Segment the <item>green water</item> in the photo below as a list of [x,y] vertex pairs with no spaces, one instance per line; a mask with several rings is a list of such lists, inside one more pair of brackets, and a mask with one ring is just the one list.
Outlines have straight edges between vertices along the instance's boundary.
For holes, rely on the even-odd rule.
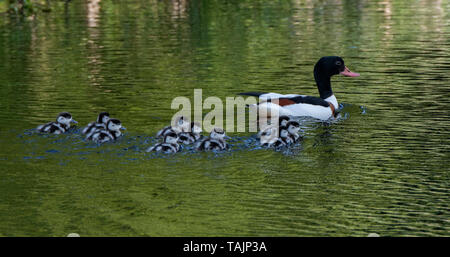
[[[93,1],[52,2],[52,11],[27,18],[0,16],[0,236],[63,236],[73,232],[86,236],[365,236],[370,232],[384,236],[450,236],[450,192],[449,188],[450,128],[450,1],[350,1],[142,1]],[[323,55],[341,55],[350,69],[361,74],[358,78],[333,77],[332,83],[335,95],[343,107],[340,119],[330,124],[306,120],[302,124],[305,141],[288,151],[276,151],[258,148],[251,133],[231,133],[231,151],[217,154],[186,151],[170,156],[145,154],[144,149],[155,142],[154,134],[169,122],[176,110],[169,109],[172,99],[177,96],[193,97],[193,89],[203,89],[203,96],[217,96],[223,100],[244,91],[269,91],[318,95],[312,73],[314,63]],[[29,130],[54,118],[60,111],[68,111],[83,125],[95,119],[98,112],[106,110],[128,127],[125,136],[116,143],[98,146],[85,142],[79,132],[45,137]]]

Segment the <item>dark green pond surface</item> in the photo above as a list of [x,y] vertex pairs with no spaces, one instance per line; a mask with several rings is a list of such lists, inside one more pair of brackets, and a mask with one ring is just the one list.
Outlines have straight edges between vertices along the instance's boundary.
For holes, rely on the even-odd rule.
[[[450,236],[450,111],[450,1],[357,1],[295,1],[107,1],[91,1],[52,2],[52,11],[27,18],[0,15],[0,236],[64,236],[73,232],[86,236],[365,236],[370,232],[384,236]],[[223,100],[240,92],[255,91],[318,95],[312,72],[314,64],[320,56],[341,55],[350,69],[361,74],[358,78],[333,77],[332,83],[335,95],[342,106],[341,118],[328,124],[304,118],[302,125],[304,142],[285,152],[259,148],[252,133],[230,133],[231,150],[224,153],[199,153],[186,150],[171,156],[146,154],[145,148],[156,142],[155,133],[169,122],[176,110],[169,108],[174,97],[183,96],[193,99],[194,89],[203,89],[203,97],[216,96]],[[40,135],[30,131],[38,125],[55,119],[60,111],[69,111],[82,126],[95,119],[98,112],[106,110],[121,120],[128,130],[118,142],[99,146],[85,141],[79,132],[58,135]]]

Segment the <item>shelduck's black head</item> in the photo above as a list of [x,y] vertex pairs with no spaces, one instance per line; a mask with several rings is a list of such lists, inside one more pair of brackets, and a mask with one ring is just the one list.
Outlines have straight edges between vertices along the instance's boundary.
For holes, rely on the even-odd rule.
[[345,76],[352,77],[356,77],[361,74],[351,72],[345,65],[344,61],[341,57],[337,56],[327,56],[319,59],[314,68],[314,77],[316,81],[321,98],[325,99],[333,95],[330,80],[331,76],[339,74]]
[[110,115],[108,112],[102,112],[98,115],[97,122],[98,123],[104,123],[106,124],[108,122]]

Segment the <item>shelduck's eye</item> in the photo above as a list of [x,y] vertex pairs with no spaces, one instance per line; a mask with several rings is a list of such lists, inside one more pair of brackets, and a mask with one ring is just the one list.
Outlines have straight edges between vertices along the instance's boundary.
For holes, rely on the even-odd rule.
[[335,65],[336,63],[336,66],[341,66],[342,65],[341,61],[336,61]]

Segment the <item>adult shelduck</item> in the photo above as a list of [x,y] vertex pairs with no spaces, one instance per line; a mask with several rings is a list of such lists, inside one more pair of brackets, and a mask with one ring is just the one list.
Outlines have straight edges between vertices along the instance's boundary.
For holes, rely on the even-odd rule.
[[308,116],[323,120],[325,120],[336,116],[339,106],[337,100],[332,91],[330,80],[331,76],[339,74],[350,77],[358,77],[360,74],[352,72],[344,65],[344,60],[338,56],[327,56],[319,59],[314,68],[314,77],[319,91],[320,97],[309,96],[294,94],[289,94],[285,95],[276,93],[263,93],[255,92],[239,93],[242,95],[246,95],[259,97],[259,103],[255,105],[251,105],[250,108],[257,108],[253,110],[259,110],[259,114],[269,117],[278,113],[278,115],[299,116]]

